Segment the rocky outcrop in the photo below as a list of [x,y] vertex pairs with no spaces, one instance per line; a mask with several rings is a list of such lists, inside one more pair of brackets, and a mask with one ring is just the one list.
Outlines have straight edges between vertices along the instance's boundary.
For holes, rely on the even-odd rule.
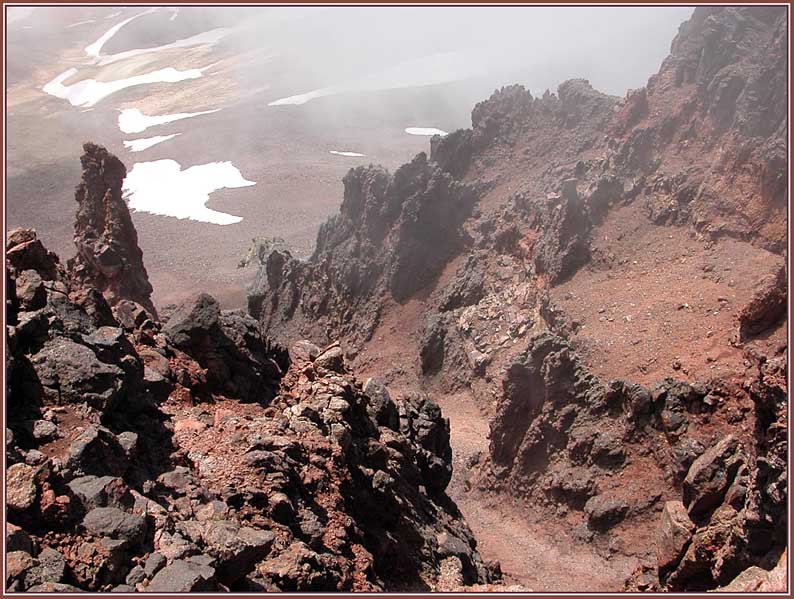
[[218,302],[208,294],[200,294],[181,305],[170,315],[162,330],[165,337],[175,349],[194,359],[205,372],[207,389],[220,390],[226,396],[248,401],[266,402],[276,394],[279,381],[289,362],[286,349],[272,344],[262,335],[256,322],[241,311],[221,311]]
[[787,282],[786,269],[781,266],[774,275],[766,277],[759,282],[757,292],[750,301],[741,310],[738,316],[738,341],[742,343],[767,331],[780,323],[786,317],[787,301]]
[[787,476],[786,471],[786,387],[783,363],[780,358],[760,358],[757,377],[749,386],[749,394],[754,403],[756,428],[755,436],[749,444],[741,444],[734,435],[728,435],[711,446],[691,464],[683,483],[683,502],[669,502],[663,511],[657,565],[646,565],[643,576],[636,572],[628,588],[635,590],[704,590],[717,587],[721,590],[740,590],[781,589],[780,563],[785,569]]
[[779,9],[764,7],[699,7],[681,28],[658,74],[650,78],[645,93],[630,95],[615,121],[614,130],[625,130],[614,162],[618,173],[646,178],[640,194],[654,217],[692,223],[701,232],[710,236],[730,235],[740,237],[779,252],[785,247],[785,201],[787,185],[784,174],[787,117],[785,96],[786,32],[785,13]]
[[[726,236],[782,254],[786,238],[786,14],[777,7],[699,7],[681,28],[659,73],[621,100],[595,91],[585,80],[572,80],[536,98],[519,85],[502,88],[472,110],[472,128],[433,138],[427,169],[448,175],[439,181],[464,181],[478,191],[474,209],[442,221],[445,228],[435,244],[416,244],[414,220],[408,229],[397,226],[388,201],[397,181],[375,167],[349,174],[341,214],[322,229],[314,257],[302,264],[281,251],[270,253],[249,303],[252,313],[281,335],[298,331],[324,341],[333,336],[369,340],[374,352],[399,346],[411,368],[378,365],[405,385],[470,393],[491,419],[489,456],[480,458],[469,483],[484,494],[497,489],[523,501],[528,509],[566,518],[578,537],[610,554],[638,555],[647,562],[631,583],[638,589],[701,590],[725,585],[749,566],[772,568],[786,542],[771,532],[770,522],[785,520],[778,507],[786,492],[779,461],[786,434],[778,425],[785,388],[779,368],[787,350],[779,335],[787,296],[784,269],[759,285],[758,295],[735,313],[739,332],[710,331],[702,347],[690,339],[671,340],[695,354],[707,345],[715,351],[704,359],[709,380],[678,380],[689,373],[673,360],[675,377],[643,384],[595,377],[578,355],[597,361],[597,348],[588,347],[586,324],[567,317],[552,300],[554,290],[588,269],[599,270],[616,285],[635,285],[612,271],[612,265],[634,262],[660,269],[660,253],[650,247],[639,256],[611,254],[604,236],[685,226],[706,254]],[[649,298],[645,289],[636,292],[636,313],[623,318],[660,318],[655,308],[672,298]],[[430,249],[424,261],[383,260],[379,247],[395,255],[401,246]],[[721,370],[719,351],[740,353],[746,347],[748,372]],[[410,321],[396,334],[394,324],[375,330],[384,313],[391,310]],[[644,221],[637,229],[613,226],[619,210]],[[396,263],[410,264],[416,285],[396,284],[411,277],[391,276]],[[616,333],[641,344],[646,329],[615,326]],[[648,532],[648,523],[663,522],[658,549]],[[704,285],[734,274],[710,275],[715,266],[706,264]],[[724,310],[731,301],[722,294],[713,298]],[[412,311],[394,307],[410,297]],[[363,356],[360,361],[371,368],[377,357]],[[615,320],[605,308],[599,322]],[[414,161],[406,173],[422,172]],[[428,230],[443,224],[426,219]],[[445,258],[436,262],[435,247]]]
[[[618,380],[603,383],[587,371],[569,343],[551,333],[542,333],[530,339],[527,349],[505,368],[490,435],[490,458],[485,477],[479,484],[502,486],[514,494],[539,501],[561,503],[577,510],[583,510],[590,528],[595,531],[611,528],[627,516],[637,516],[652,507],[664,495],[663,489],[673,487],[681,469],[680,462],[692,462],[690,448],[696,447],[701,433],[690,420],[711,409],[703,401],[709,389],[667,379],[652,389]],[[655,497],[646,497],[646,489],[633,487],[648,481],[617,481],[622,470],[640,465],[655,472],[655,480],[663,485]],[[666,441],[659,444],[657,431]]]
[[[221,311],[215,299],[203,294],[172,310],[162,321],[139,302],[116,295],[127,283],[88,276],[89,266],[64,271],[31,230],[17,230],[8,235],[7,285],[8,409],[6,456],[8,573],[6,584],[10,591],[141,591],[164,592],[230,591],[363,591],[434,588],[453,561],[460,584],[489,583],[498,578],[498,570],[484,565],[463,516],[444,492],[452,474],[448,424],[435,403],[423,394],[392,397],[382,384],[372,380],[364,388],[349,371],[338,343],[321,350],[305,340],[288,351],[268,340],[255,320],[237,311]],[[123,173],[123,167],[100,149],[87,146],[87,156],[102,156],[98,172]],[[111,233],[117,229],[105,227],[103,244],[121,251]],[[110,285],[103,290],[117,300],[112,309],[93,282]],[[121,228],[129,241],[135,232]]]
[[476,193],[473,189],[455,180],[426,158],[425,154],[421,154],[391,175],[379,167],[361,167],[351,170],[344,179],[345,191],[340,213],[320,228],[314,254],[305,263],[293,258],[288,251],[276,248],[267,254],[248,295],[249,312],[266,328],[274,331],[278,339],[304,336],[327,343],[329,330],[352,344],[368,339],[379,321],[381,305],[390,300],[402,302],[430,283],[443,267],[466,244],[466,236],[459,226],[470,213]]
[[82,180],[74,193],[78,208],[76,217],[74,242],[77,249],[77,255],[68,262],[69,275],[74,281],[74,287],[90,287],[100,291],[110,305],[114,306],[122,300],[132,300],[143,306],[151,315],[156,317],[156,311],[151,299],[152,290],[143,262],[142,252],[138,246],[137,234],[121,191],[126,169],[119,159],[102,147],[92,143],[87,143],[83,145],[82,168]]
[[[500,489],[534,504],[555,506],[558,513],[578,513],[584,528],[579,534],[597,545],[601,534],[620,539],[620,527],[635,521],[638,526],[662,512],[656,560],[644,574],[638,570],[630,589],[703,590],[726,584],[749,566],[772,567],[785,546],[785,538],[772,530],[784,522],[786,432],[783,427],[785,387],[779,359],[763,360],[753,383],[730,391],[716,382],[694,385],[668,379],[651,388],[622,381],[601,382],[587,371],[568,342],[549,333],[541,333],[505,368],[491,429],[489,454],[470,481],[483,490]],[[757,433],[749,435],[733,427],[732,405],[744,405],[753,415]]]

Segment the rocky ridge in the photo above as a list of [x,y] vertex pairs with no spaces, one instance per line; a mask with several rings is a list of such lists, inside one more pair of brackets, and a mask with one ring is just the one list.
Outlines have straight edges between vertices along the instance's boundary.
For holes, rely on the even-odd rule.
[[[785,336],[786,272],[786,11],[770,7],[698,7],[673,42],[670,55],[646,86],[621,99],[598,93],[584,80],[572,80],[537,98],[518,85],[499,90],[472,111],[472,128],[432,139],[430,158],[421,155],[400,176],[414,176],[414,184],[396,186],[378,166],[352,171],[345,180],[345,204],[319,234],[316,254],[303,263],[280,252],[263,255],[258,279],[249,296],[250,311],[278,337],[299,330],[323,340],[338,336],[359,368],[382,377],[391,387],[429,390],[436,393],[471,393],[492,425],[488,455],[473,456],[472,493],[504,493],[565,520],[582,542],[600,546],[605,555],[628,555],[643,564],[627,583],[627,589],[704,590],[731,584],[746,571],[774,568],[785,548],[787,347]],[[689,303],[678,299],[684,290],[648,277],[654,299],[645,300],[645,290],[626,295],[648,306],[642,320],[680,322],[680,330],[699,329],[710,340],[708,354],[697,349],[697,338],[669,339],[690,356],[651,368],[642,363],[632,376],[609,375],[617,364],[612,310],[625,310],[622,323],[639,353],[645,324],[634,324],[628,309],[589,293],[586,274],[632,288],[631,264],[655,262],[656,271],[704,259],[699,277],[683,284],[709,293],[702,313],[716,324],[703,326]],[[434,251],[417,271],[414,287],[394,288],[384,266],[401,245],[436,227]],[[716,273],[713,260],[752,254],[759,282]],[[421,188],[421,202],[447,208],[443,223],[377,217],[412,211]],[[625,238],[635,230],[651,239],[685,240],[693,255],[636,245],[631,255]],[[602,302],[595,319],[582,323],[569,308],[578,302]],[[365,289],[336,283],[339,273],[367,273]],[[440,192],[424,185],[427,170],[448,175]],[[448,189],[456,185],[472,190],[450,210]]]
[[497,581],[498,566],[485,564],[457,507],[444,493],[451,475],[450,427],[433,401],[422,393],[393,398],[377,381],[358,382],[336,344],[322,349],[304,340],[287,349],[270,341],[254,319],[240,311],[222,311],[214,298],[204,294],[157,314],[149,299],[150,288],[127,209],[118,194],[125,167],[113,156],[96,144],[85,144],[84,181],[77,189],[76,257],[64,267],[30,229],[10,231],[6,242],[7,403],[7,589],[11,591],[340,591],[411,590]]

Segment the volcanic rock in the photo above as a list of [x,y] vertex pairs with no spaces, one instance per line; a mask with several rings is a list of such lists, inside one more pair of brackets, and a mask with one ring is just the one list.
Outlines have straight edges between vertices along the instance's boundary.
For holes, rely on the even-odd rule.
[[661,526],[661,534],[657,551],[658,569],[663,571],[677,564],[683,556],[693,533],[695,526],[690,519],[684,506],[680,501],[670,501],[665,503],[662,513]]
[[214,569],[208,566],[198,564],[192,561],[184,560],[176,560],[170,565],[165,567],[157,573],[145,589],[148,592],[172,593],[204,592],[216,590]]
[[141,541],[146,531],[146,522],[142,517],[126,513],[117,508],[111,507],[99,507],[88,512],[83,520],[83,524],[88,531],[99,536],[107,536],[124,540],[134,544]]
[[102,147],[92,143],[87,143],[83,145],[82,168],[82,180],[75,192],[78,209],[75,224],[75,244],[78,254],[67,263],[70,276],[75,282],[77,287],[92,287],[102,292],[108,302],[112,306],[125,299],[133,300],[143,306],[151,315],[156,317],[156,311],[150,297],[152,290],[143,262],[142,252],[138,246],[138,238],[126,204],[122,197],[121,187],[126,174],[126,169],[119,159]]
[[696,515],[718,506],[722,501],[739,468],[743,462],[739,449],[739,443],[736,437],[729,435],[709,449],[693,462],[683,483],[684,504],[690,514]]

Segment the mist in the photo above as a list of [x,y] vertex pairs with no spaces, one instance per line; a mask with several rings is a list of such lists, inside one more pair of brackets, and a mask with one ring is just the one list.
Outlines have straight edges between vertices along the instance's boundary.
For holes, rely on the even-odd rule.
[[[289,64],[289,80],[274,80],[256,59],[247,65],[255,72],[240,69],[241,80],[249,84],[258,74],[272,90],[287,97],[323,90],[319,97],[344,93],[465,82],[481,90],[519,82],[539,94],[569,78],[585,77],[602,92],[618,95],[645,84],[649,75],[658,69],[680,24],[690,16],[692,7],[469,7],[190,7],[159,10],[135,19],[105,44],[108,53],[115,54],[171,44],[189,36],[232,26],[224,44],[253,57]],[[103,18],[87,7],[53,8],[9,7],[8,25],[11,32],[38,23],[48,34],[38,38],[45,46],[63,45],[64,29],[80,29]],[[10,70],[14,72],[16,60],[29,60],[9,52]],[[128,18],[146,11],[130,8],[123,14]]]
[[[520,83],[537,96],[571,78],[587,78],[597,90],[618,96],[643,85],[658,70],[679,27],[694,9],[687,7],[227,7],[52,6],[7,8],[8,219],[11,225],[35,226],[48,245],[63,255],[72,250],[71,222],[58,216],[73,210],[68,191],[80,177],[80,142],[93,139],[118,155],[138,180],[128,199],[151,273],[158,302],[170,291],[169,276],[189,281],[184,290],[213,288],[223,301],[227,292],[240,302],[236,265],[253,237],[284,237],[297,257],[311,254],[319,225],[337,211],[343,194],[342,179],[349,168],[374,162],[392,171],[428,148],[431,134],[469,127],[472,108],[502,86]],[[192,173],[215,173],[213,165],[228,163],[232,179],[253,185],[193,185]],[[196,191],[192,198],[173,197],[186,188]],[[34,194],[36,202],[16,201]]]

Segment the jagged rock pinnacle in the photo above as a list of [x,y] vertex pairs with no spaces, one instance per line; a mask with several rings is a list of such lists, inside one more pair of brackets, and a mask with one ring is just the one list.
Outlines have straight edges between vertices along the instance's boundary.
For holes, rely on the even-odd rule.
[[129,211],[122,197],[121,187],[126,174],[126,168],[120,160],[101,146],[88,141],[83,147],[84,153],[81,158],[82,168],[82,179],[75,192],[78,208],[76,216],[74,241],[78,254],[68,262],[69,275],[76,285],[94,287],[101,291],[111,306],[124,299],[132,300],[140,304],[155,317],[156,311],[151,299],[152,287],[149,282],[137,236]]

